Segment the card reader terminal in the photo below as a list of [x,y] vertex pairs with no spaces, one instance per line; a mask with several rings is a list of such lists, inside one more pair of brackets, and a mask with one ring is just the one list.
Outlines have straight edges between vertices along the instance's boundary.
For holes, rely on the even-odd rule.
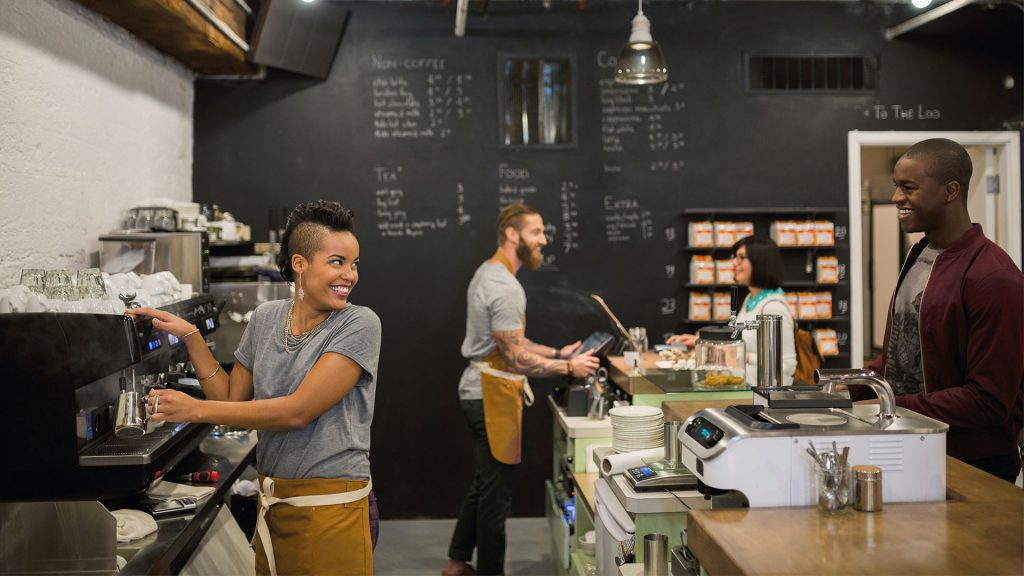
[[660,469],[655,465],[644,465],[627,469],[625,473],[627,479],[634,490],[641,491],[645,490],[682,489],[695,488],[697,484],[697,477],[685,469]]

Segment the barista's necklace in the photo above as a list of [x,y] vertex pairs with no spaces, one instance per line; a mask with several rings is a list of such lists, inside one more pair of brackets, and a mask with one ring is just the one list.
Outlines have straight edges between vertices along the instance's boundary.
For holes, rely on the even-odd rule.
[[773,289],[761,290],[758,294],[747,299],[746,308],[747,311],[753,311],[759,303],[768,297],[774,295],[780,295],[784,293],[780,287],[779,289]]
[[287,353],[294,352],[319,331],[325,323],[333,317],[337,310],[332,310],[332,313],[308,330],[297,335],[292,334],[291,328],[293,316],[294,299],[290,304],[284,326],[284,345]]

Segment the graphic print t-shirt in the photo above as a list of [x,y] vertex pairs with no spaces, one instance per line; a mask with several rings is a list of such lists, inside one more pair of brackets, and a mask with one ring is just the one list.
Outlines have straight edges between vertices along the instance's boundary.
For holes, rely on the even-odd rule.
[[943,251],[927,246],[921,253],[911,267],[899,288],[895,299],[885,371],[885,377],[891,384],[896,395],[925,393],[925,386],[921,351],[920,328],[920,315],[921,303],[936,257]]

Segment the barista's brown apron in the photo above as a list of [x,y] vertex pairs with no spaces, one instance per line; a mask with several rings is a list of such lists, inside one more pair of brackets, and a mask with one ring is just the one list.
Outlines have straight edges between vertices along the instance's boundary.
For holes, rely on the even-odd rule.
[[372,481],[323,478],[305,479],[280,479],[259,475],[260,503],[255,536],[256,573],[260,575],[303,574],[372,575],[372,544],[369,529],[369,516],[368,495],[372,487]]
[[[504,357],[497,348],[481,361],[474,364],[480,369],[485,422],[489,446],[494,459],[506,464],[518,464],[521,460],[521,442],[523,399],[527,397],[527,405],[532,405],[533,401],[532,391],[525,376],[509,372]],[[497,252],[493,258],[501,263],[514,275],[514,268],[501,253]],[[525,330],[525,317],[523,323]]]

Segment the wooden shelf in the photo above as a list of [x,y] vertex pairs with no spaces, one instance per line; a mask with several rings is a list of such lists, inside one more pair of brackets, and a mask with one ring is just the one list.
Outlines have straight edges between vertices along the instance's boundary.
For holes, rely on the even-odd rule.
[[[838,242],[833,245],[799,246],[783,246],[779,247],[780,251],[788,252],[791,251],[807,251],[830,250],[842,250],[848,248],[848,244],[844,242]],[[732,247],[722,247],[718,246],[712,247],[702,247],[684,246],[679,249],[683,252],[692,253],[717,252],[731,252]]]
[[848,212],[846,207],[788,207],[734,208],[714,208],[684,209],[683,215],[703,215],[726,214],[734,215],[743,214],[839,214]]
[[187,2],[178,0],[76,0],[81,4],[108,19],[159,50],[175,58],[197,73],[208,75],[241,75],[254,74],[257,68],[245,60],[248,48],[245,26],[247,15],[241,6],[233,0],[198,0],[215,21],[239,40],[239,44]]
[[[788,281],[783,283],[783,288],[824,288],[845,286],[849,285],[847,281],[842,281],[838,283],[820,283],[812,281]],[[728,290],[737,284],[705,284],[683,283],[683,288],[691,289]]]

